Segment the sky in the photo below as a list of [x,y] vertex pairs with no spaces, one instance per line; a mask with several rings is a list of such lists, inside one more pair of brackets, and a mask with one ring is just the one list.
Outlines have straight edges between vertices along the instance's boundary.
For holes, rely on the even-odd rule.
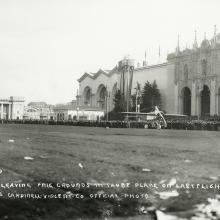
[[[0,0],[0,86],[0,98],[7,98],[11,96],[23,96],[27,103],[31,101],[44,101],[49,104],[64,103],[69,102],[75,98],[78,86],[77,79],[85,72],[97,72],[100,68],[107,69],[112,69],[124,56],[129,54],[137,62],[142,62],[146,51],[148,66],[166,61],[167,53],[173,52],[176,48],[178,33],[180,37],[180,48],[192,47],[196,29],[198,44],[203,40],[206,33],[206,39],[212,39],[214,32],[214,25],[218,26],[216,31],[220,33],[220,0],[214,0]],[[159,59],[159,46],[161,55]]]

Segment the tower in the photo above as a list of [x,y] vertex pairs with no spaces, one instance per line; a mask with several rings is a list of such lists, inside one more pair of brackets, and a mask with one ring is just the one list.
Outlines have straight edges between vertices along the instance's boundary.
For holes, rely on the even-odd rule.
[[134,64],[134,60],[129,58],[129,56],[126,56],[123,60],[119,61],[119,65],[118,66],[120,74],[120,90],[123,97],[124,104],[126,105],[126,110],[129,111],[129,107],[130,101],[131,92],[133,77]]
[[160,64],[161,60],[161,55],[160,46],[159,44],[158,53],[158,64]]
[[217,38],[216,36],[217,32],[216,34],[217,30],[216,25],[214,25],[214,42],[216,45]]
[[214,27],[214,35],[211,41],[211,44],[213,48],[216,46],[217,42],[217,29],[215,24]]
[[147,66],[147,62],[146,58],[147,54],[146,56],[146,52],[145,50],[145,55],[143,63],[143,66]]
[[179,40],[179,35],[178,33],[178,38],[177,42],[176,53],[177,55],[180,51]]
[[194,50],[198,49],[197,36],[197,31],[195,29],[195,36],[194,40],[193,47]]

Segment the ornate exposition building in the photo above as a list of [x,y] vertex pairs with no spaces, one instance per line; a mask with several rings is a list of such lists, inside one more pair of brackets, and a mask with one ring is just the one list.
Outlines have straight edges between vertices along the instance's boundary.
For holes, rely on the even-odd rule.
[[[112,110],[114,106],[114,95],[117,89],[122,89],[122,83],[126,91],[130,90],[132,95],[136,92],[135,88],[138,82],[141,84],[142,88],[147,81],[152,83],[155,79],[162,96],[162,108],[166,110],[167,113],[184,114],[193,116],[220,115],[220,35],[215,33],[213,38],[207,41],[206,36],[199,47],[197,43],[196,34],[192,49],[187,48],[181,51],[178,43],[175,53],[168,54],[167,58],[167,62],[156,65],[147,66],[145,61],[142,67],[134,68],[133,61],[127,58],[119,62],[120,63],[111,70],[104,70],[100,69],[97,73],[85,73],[78,79],[79,85],[79,93],[77,96],[77,100],[80,107],[86,106],[95,111],[98,107],[100,111],[106,111],[106,106],[108,106],[108,111]],[[88,116],[88,120],[93,120],[89,115]]]

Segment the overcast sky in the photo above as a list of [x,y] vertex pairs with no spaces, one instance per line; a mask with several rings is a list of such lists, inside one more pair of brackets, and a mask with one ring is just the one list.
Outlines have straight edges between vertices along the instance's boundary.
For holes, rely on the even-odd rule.
[[167,53],[174,51],[177,43],[177,35],[180,34],[180,47],[191,47],[194,40],[194,30],[196,29],[199,44],[204,37],[205,32],[208,39],[213,37],[215,24],[220,31],[220,0],[214,0],[0,0],[0,83],[0,98],[12,96],[23,96],[28,101],[45,101],[52,104],[68,102],[75,98],[78,84],[77,80],[85,71],[96,72],[99,68],[110,69],[114,67],[120,59],[129,54],[138,62],[144,59],[145,49],[147,53],[147,60],[150,65],[158,62],[159,44],[161,53],[161,62],[165,61]]

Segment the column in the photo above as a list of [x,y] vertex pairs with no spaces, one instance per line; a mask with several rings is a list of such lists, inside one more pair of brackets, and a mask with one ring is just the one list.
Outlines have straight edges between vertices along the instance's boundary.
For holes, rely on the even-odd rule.
[[182,95],[179,95],[178,98],[178,114],[183,114],[183,99]]
[[176,114],[178,114],[178,86],[177,82],[174,86],[174,109]]
[[220,99],[220,90],[219,88],[216,94],[216,113],[219,117],[220,115],[220,101],[219,103]]
[[95,94],[93,92],[91,95],[91,106],[95,106]]
[[196,96],[196,115],[199,116],[201,115],[201,92],[197,91]]
[[216,110],[215,112],[216,106],[216,94],[215,90],[216,84],[215,79],[212,79],[211,81],[210,96],[210,115],[212,115],[212,116],[216,114]]
[[11,120],[11,104],[9,104],[8,111],[8,119]]
[[196,115],[196,83],[194,82],[192,82],[191,98],[191,115],[194,116]]
[[1,103],[1,119],[3,119],[3,103]]
[[11,119],[14,119],[13,114],[13,101],[11,104]]
[[114,93],[112,92],[110,92],[110,96],[109,100],[110,98],[110,103],[109,110],[112,111],[114,107]]
[[77,104],[78,106],[83,105],[81,98],[81,95],[78,95],[77,98]]
[[219,105],[218,100],[218,90],[215,95],[215,104],[216,102],[215,109],[216,114],[217,116],[219,112],[218,111],[218,103]]

